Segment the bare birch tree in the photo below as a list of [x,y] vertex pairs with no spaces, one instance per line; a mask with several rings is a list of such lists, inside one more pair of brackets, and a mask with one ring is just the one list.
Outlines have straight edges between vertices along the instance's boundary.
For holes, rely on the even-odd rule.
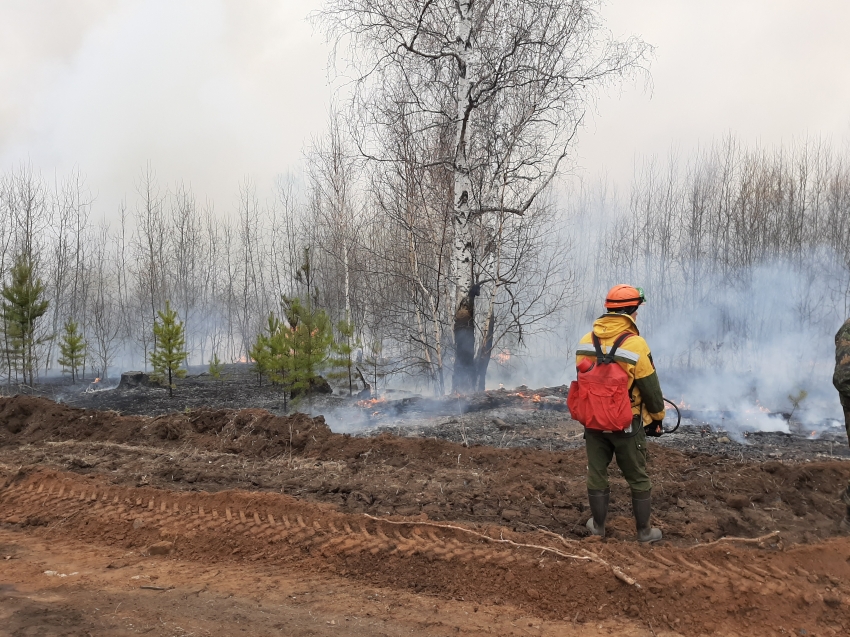
[[88,269],[90,279],[88,287],[90,298],[87,303],[89,311],[87,312],[88,356],[102,379],[109,378],[109,369],[121,345],[119,338],[122,332],[122,327],[119,304],[116,298],[117,286],[114,281],[118,278],[116,265],[110,259],[108,226],[104,223],[98,229],[93,238],[90,265]]
[[[357,78],[354,88],[355,107],[366,110],[375,135],[393,123],[382,119],[379,107],[386,87],[402,88],[412,115],[418,119],[418,132],[449,125],[454,132],[449,154],[433,159],[451,170],[453,326],[455,353],[453,389],[460,392],[471,390],[475,382],[475,298],[480,290],[473,280],[474,258],[473,222],[482,215],[501,211],[523,215],[559,171],[595,90],[642,66],[649,47],[635,37],[622,43],[611,38],[604,29],[597,0],[433,0],[329,0],[320,16],[338,46],[349,46]],[[511,120],[515,148],[511,165],[516,179],[497,204],[475,188],[477,172],[487,171],[490,139],[501,132],[483,113],[493,104],[521,104],[525,115]],[[381,161],[380,147],[364,137],[360,144],[364,153]]]

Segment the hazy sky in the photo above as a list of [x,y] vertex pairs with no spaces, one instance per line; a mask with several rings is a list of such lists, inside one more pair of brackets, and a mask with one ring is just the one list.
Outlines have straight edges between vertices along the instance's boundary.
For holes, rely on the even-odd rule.
[[[191,185],[200,199],[212,198],[219,213],[232,210],[239,181],[248,175],[264,190],[278,173],[297,168],[305,144],[323,129],[332,92],[326,77],[328,47],[304,18],[321,0],[0,0],[0,172],[26,160],[49,177],[79,166],[96,196],[95,213],[112,216],[124,194],[132,206],[135,182],[143,165],[150,160],[163,184],[181,180]],[[626,189],[635,158],[676,148],[682,157],[731,131],[744,140],[772,144],[808,136],[827,136],[843,146],[850,137],[850,2],[819,0],[713,0],[612,0],[604,10],[615,35],[637,34],[656,46],[651,89],[631,85],[603,97],[582,135],[577,152],[581,173],[592,179],[604,171]]]

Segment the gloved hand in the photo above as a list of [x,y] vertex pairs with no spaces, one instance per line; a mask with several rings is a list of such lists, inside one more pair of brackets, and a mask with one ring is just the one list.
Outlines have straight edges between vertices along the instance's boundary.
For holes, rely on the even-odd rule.
[[647,436],[654,437],[660,437],[664,433],[662,425],[663,421],[659,420],[653,420],[649,425],[644,426],[645,433]]

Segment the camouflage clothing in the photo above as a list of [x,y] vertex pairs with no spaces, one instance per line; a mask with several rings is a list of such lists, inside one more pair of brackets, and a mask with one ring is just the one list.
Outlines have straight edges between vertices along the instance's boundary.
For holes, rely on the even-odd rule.
[[[850,318],[841,327],[835,336],[836,354],[836,364],[833,379],[833,384],[838,391],[842,406],[844,410],[845,422],[849,442],[850,440]],[[847,515],[841,524],[844,529],[850,532],[850,483],[842,496],[847,508]]]
[[836,353],[836,364],[833,379],[833,384],[838,391],[841,402],[845,412],[850,411],[850,318],[841,327],[838,331],[835,337]]

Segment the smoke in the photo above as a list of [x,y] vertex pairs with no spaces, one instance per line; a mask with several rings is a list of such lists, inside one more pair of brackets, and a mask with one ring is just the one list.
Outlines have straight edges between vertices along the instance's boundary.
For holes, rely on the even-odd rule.
[[[644,239],[634,194],[629,208],[623,207],[615,197],[601,193],[595,199],[579,198],[568,201],[576,235],[585,238],[571,254],[581,299],[562,319],[561,339],[574,351],[576,341],[589,330],[593,320],[604,312],[603,299],[608,289],[619,282],[644,287],[649,302],[639,310],[637,322],[652,351],[665,397],[695,413],[696,418],[735,433],[746,431],[822,431],[843,418],[840,403],[831,381],[835,363],[834,334],[846,318],[850,301],[850,267],[844,257],[828,245],[825,237],[812,236],[811,243],[772,250],[743,264],[713,253],[690,256],[687,247],[675,244],[681,229],[674,226],[686,215],[671,215],[672,239],[665,245],[655,236]],[[567,382],[576,376],[570,351],[568,373],[550,356],[534,362],[535,381]],[[551,344],[536,344],[537,352],[553,351]],[[668,220],[660,213],[652,222],[655,227]]]
[[[784,413],[805,428],[822,429],[829,419],[839,419],[842,415],[837,395],[831,381],[834,365],[834,334],[844,319],[831,284],[848,276],[828,254],[813,254],[804,262],[773,260],[739,273],[741,280],[737,285],[725,285],[723,280],[708,280],[709,297],[669,313],[648,311],[650,320],[645,333],[651,345],[665,391],[672,400],[698,412],[726,412],[730,415],[722,420],[734,428],[767,431],[789,431],[787,419],[768,414]],[[674,293],[686,294],[681,288]]]
[[332,96],[326,73],[327,48],[305,19],[319,5],[316,0],[237,2],[230,0],[87,0],[70,4],[66,2],[13,3],[0,9],[0,79],[5,89],[0,94],[0,169],[27,162],[61,174],[81,166],[97,198],[97,212],[114,220],[121,200],[134,191],[141,167],[150,161],[168,183],[186,182],[230,212],[236,182],[247,173],[264,185],[300,160],[303,145],[326,125],[324,107]]

